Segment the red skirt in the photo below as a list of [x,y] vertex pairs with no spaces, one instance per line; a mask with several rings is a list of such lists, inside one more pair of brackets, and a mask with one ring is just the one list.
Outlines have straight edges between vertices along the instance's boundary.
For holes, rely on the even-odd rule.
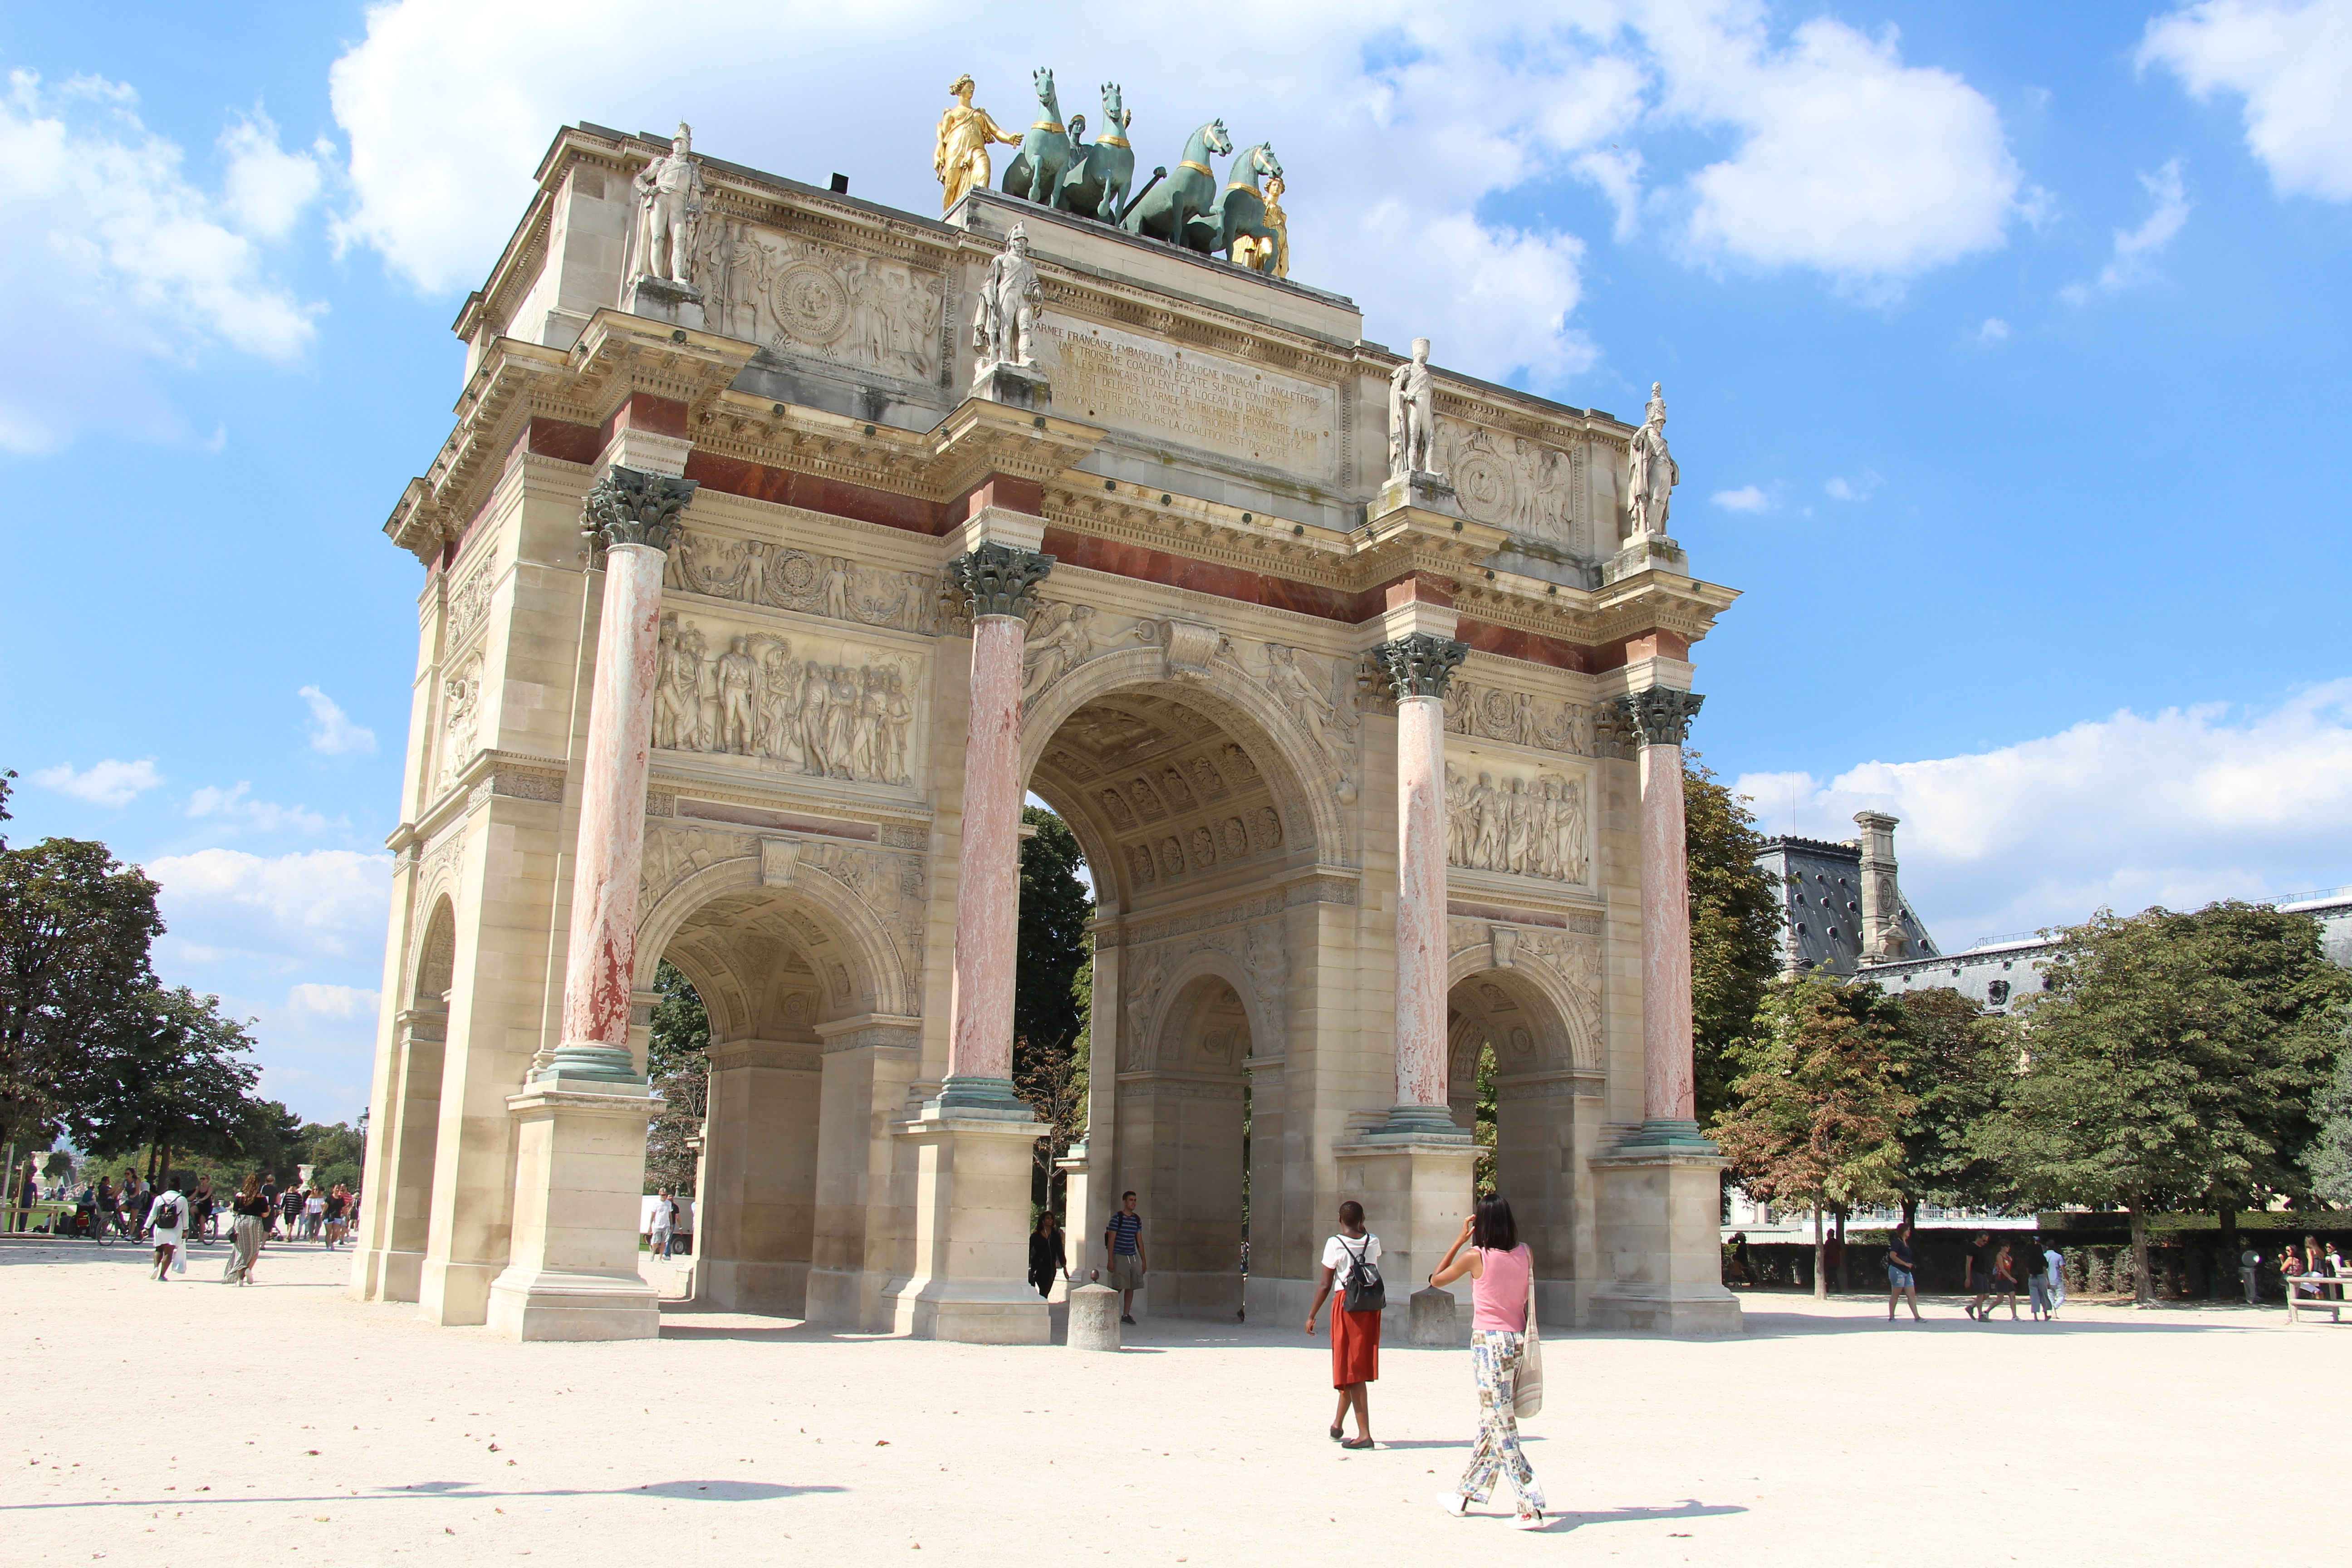
[[1333,1384],[1336,1388],[1379,1379],[1379,1352],[1382,1314],[1378,1310],[1358,1312],[1346,1310],[1335,1302],[1331,1323],[1333,1359]]

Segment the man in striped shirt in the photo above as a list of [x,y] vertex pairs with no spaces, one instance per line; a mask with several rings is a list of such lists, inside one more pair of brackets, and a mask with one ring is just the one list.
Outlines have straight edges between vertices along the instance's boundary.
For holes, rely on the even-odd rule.
[[1147,1257],[1140,1238],[1143,1223],[1136,1211],[1137,1194],[1129,1190],[1122,1194],[1122,1207],[1111,1215],[1104,1236],[1110,1288],[1123,1291],[1121,1323],[1133,1325],[1132,1304],[1134,1292],[1143,1286],[1148,1268]]

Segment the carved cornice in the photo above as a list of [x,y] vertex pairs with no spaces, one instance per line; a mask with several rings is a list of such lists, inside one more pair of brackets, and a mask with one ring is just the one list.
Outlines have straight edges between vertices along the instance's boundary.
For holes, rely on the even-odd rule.
[[1423,698],[1444,699],[1453,673],[1469,654],[1465,643],[1415,632],[1406,637],[1380,644],[1370,651],[1384,671],[1397,699]]
[[1054,567],[1055,557],[996,542],[985,542],[949,563],[950,576],[968,600],[971,617],[1003,616],[1025,619],[1036,607],[1035,590]]
[[1654,686],[1644,690],[1616,697],[1615,705],[1635,731],[1643,745],[1684,745],[1690,722],[1698,711],[1705,699],[1697,693]]

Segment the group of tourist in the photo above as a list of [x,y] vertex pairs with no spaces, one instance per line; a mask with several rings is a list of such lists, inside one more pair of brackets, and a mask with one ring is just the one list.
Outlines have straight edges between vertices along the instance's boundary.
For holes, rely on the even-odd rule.
[[2250,1242],[2239,1258],[2241,1281],[2248,1305],[2259,1305],[2263,1291],[2263,1276],[2266,1267],[2275,1269],[2283,1291],[2290,1292],[2295,1300],[2340,1301],[2345,1300],[2343,1285],[2317,1283],[2322,1279],[2336,1279],[2347,1278],[2347,1263],[2336,1243],[2322,1244],[2315,1236],[2306,1236],[2299,1247],[2291,1243],[2281,1248],[2274,1259],[2267,1259]]
[[[1471,1354],[1479,1413],[1478,1437],[1460,1481],[1436,1500],[1450,1516],[1465,1517],[1472,1503],[1485,1501],[1501,1476],[1507,1478],[1515,1494],[1517,1528],[1541,1529],[1545,1501],[1519,1442],[1517,1418],[1540,1409],[1540,1378],[1531,1247],[1519,1241],[1510,1205],[1499,1195],[1480,1198],[1428,1282],[1441,1288],[1468,1276],[1472,1282]],[[1362,1205],[1349,1199],[1338,1210],[1339,1230],[1325,1241],[1317,1290],[1304,1329],[1314,1336],[1326,1301],[1331,1302],[1332,1384],[1339,1398],[1328,1436],[1347,1450],[1372,1449],[1369,1385],[1378,1380],[1381,1321],[1387,1302],[1380,1238],[1369,1230]],[[1121,1293],[1121,1323],[1133,1324],[1133,1297],[1148,1278],[1148,1258],[1135,1192],[1128,1191],[1104,1227],[1103,1247],[1108,1285]],[[1029,1281],[1045,1296],[1067,1270],[1066,1245],[1050,1207],[1042,1211],[1029,1241]],[[1352,1410],[1356,1435],[1348,1436],[1345,1423]]]
[[[85,1183],[69,1200],[63,1182],[45,1199],[28,1171],[21,1195],[20,1208],[28,1211],[40,1203],[73,1203],[74,1212],[49,1221],[50,1234],[96,1238],[105,1234],[148,1240],[158,1248],[157,1279],[185,1270],[181,1251],[189,1241],[214,1239],[224,1208],[231,1215],[226,1238],[234,1241],[250,1231],[253,1251],[265,1240],[309,1240],[331,1249],[347,1241],[357,1225],[360,1199],[345,1184],[292,1183],[281,1188],[274,1177],[257,1173],[247,1177],[239,1191],[225,1203],[208,1175],[200,1175],[191,1186],[169,1171],[149,1183],[133,1168],[125,1168],[119,1182],[102,1173]],[[236,1272],[250,1274],[249,1257]]]

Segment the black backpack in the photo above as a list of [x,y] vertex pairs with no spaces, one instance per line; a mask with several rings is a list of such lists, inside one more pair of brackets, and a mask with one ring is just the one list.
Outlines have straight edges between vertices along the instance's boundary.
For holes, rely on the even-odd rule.
[[181,1206],[175,1203],[166,1203],[158,1207],[152,1223],[155,1227],[164,1229],[177,1228],[181,1223]]
[[1384,1281],[1377,1264],[1368,1260],[1369,1237],[1361,1251],[1349,1251],[1346,1240],[1341,1238],[1340,1245],[1350,1259],[1344,1280],[1344,1309],[1351,1312],[1384,1310],[1386,1305]]

